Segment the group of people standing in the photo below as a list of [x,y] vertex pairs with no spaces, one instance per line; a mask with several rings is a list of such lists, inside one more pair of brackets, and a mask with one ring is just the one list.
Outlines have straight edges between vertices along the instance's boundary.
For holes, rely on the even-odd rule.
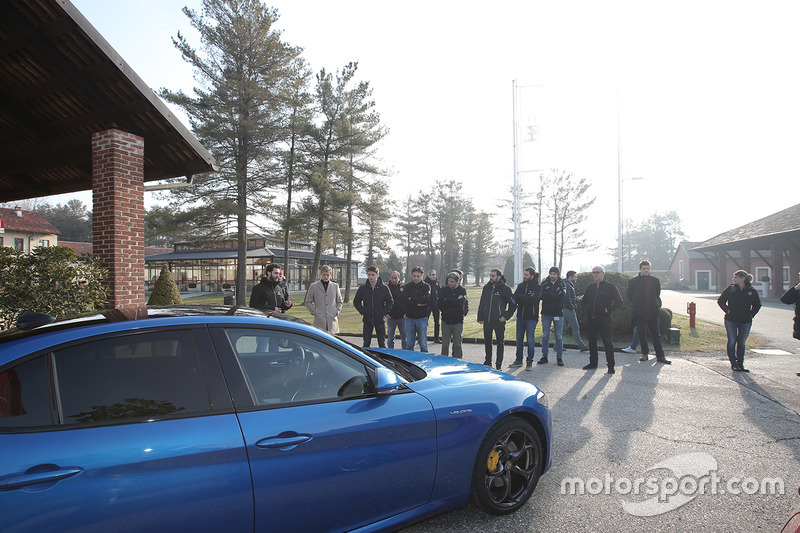
[[[441,343],[443,355],[449,355],[450,343],[453,343],[453,356],[461,358],[463,354],[462,345],[463,319],[468,309],[466,290],[461,285],[463,274],[457,270],[448,273],[445,287],[440,287],[434,270],[430,270],[425,278],[422,267],[414,267],[411,272],[411,281],[401,286],[400,272],[392,271],[387,284],[383,283],[378,266],[370,265],[367,269],[367,280],[356,292],[352,305],[362,316],[363,347],[370,347],[374,333],[379,347],[395,348],[395,337],[398,331],[401,349],[414,350],[417,343],[421,352],[428,352],[427,331],[430,317],[434,316],[434,342]],[[338,333],[337,317],[342,307],[341,295],[337,284],[330,282],[323,286],[324,279],[309,286],[305,304],[315,318],[314,325],[331,333]],[[327,279],[331,278],[329,266],[327,272]],[[442,338],[440,338],[440,315]],[[326,275],[323,269],[322,276]]]
[[[589,362],[583,370],[598,368],[598,336],[602,341],[609,375],[615,373],[614,349],[611,332],[612,313],[622,305],[622,298],[616,286],[604,280],[605,272],[601,266],[592,267],[593,281],[578,299],[575,291],[576,271],[569,270],[563,280],[558,267],[551,267],[545,280],[541,284],[535,267],[526,267],[522,279],[513,293],[500,270],[493,269],[482,291],[476,319],[483,327],[485,354],[484,365],[492,366],[493,338],[496,342],[495,367],[501,369],[504,357],[505,324],[516,314],[516,358],[509,366],[532,369],[535,353],[535,331],[541,316],[542,325],[541,356],[537,364],[549,363],[551,329],[555,336],[554,349],[558,366],[563,366],[563,334],[568,324],[581,353],[589,351]],[[410,282],[402,285],[399,271],[392,271],[387,284],[382,283],[378,266],[367,267],[367,282],[357,289],[353,304],[363,319],[363,346],[370,346],[374,331],[379,347],[394,348],[397,331],[402,349],[428,351],[427,333],[430,317],[434,318],[434,342],[442,344],[442,355],[451,355],[460,359],[463,355],[462,340],[464,321],[469,305],[461,271],[453,270],[447,274],[445,284],[440,287],[435,270],[429,270],[425,278],[422,267],[412,268]],[[762,306],[757,292],[751,285],[752,276],[742,269],[734,273],[732,282],[719,297],[718,304],[725,314],[728,355],[733,372],[750,372],[744,366],[745,347],[753,319]],[[640,362],[649,359],[648,333],[652,340],[657,362],[667,364],[659,332],[660,280],[650,275],[651,263],[644,259],[639,265],[639,275],[629,280],[626,295],[630,302],[634,336],[629,353],[639,345],[641,352]],[[326,265],[320,268],[320,279],[310,285],[304,303],[314,318],[314,326],[333,334],[339,333],[338,319],[343,303],[339,285],[331,280],[332,268]],[[266,274],[252,290],[250,307],[280,312],[287,312],[293,306],[280,265],[273,263],[266,266]],[[781,297],[783,303],[796,305],[793,337],[800,339],[800,282]],[[576,311],[579,302],[587,313],[588,346],[582,339]]]
[[[550,267],[547,278],[540,285],[538,272],[532,267],[524,269],[522,281],[512,295],[500,270],[492,270],[489,283],[484,287],[478,313],[478,322],[484,325],[485,365],[492,366],[492,334],[497,340],[497,350],[495,364],[497,369],[501,369],[504,355],[503,342],[505,322],[517,311],[516,357],[509,367],[522,367],[525,337],[528,341],[525,370],[532,369],[535,350],[534,334],[541,310],[542,332],[541,347],[542,355],[537,364],[549,363],[551,327],[555,336],[554,349],[558,366],[563,366],[563,335],[566,321],[571,326],[573,335],[580,351],[589,353],[589,362],[583,370],[595,369],[598,365],[598,335],[602,340],[609,374],[615,374],[614,348],[612,338],[612,312],[622,306],[622,298],[616,286],[604,280],[605,272],[601,266],[592,268],[593,283],[586,288],[582,297],[577,299],[574,285],[578,274],[569,270],[565,279],[561,279],[559,267]],[[642,353],[641,362],[648,359],[647,331],[652,336],[658,363],[671,364],[665,357],[658,332],[658,317],[661,306],[659,279],[650,276],[650,262],[645,260],[640,265],[640,274],[629,282],[627,297],[632,303],[631,316],[643,333],[640,337]],[[579,300],[587,314],[588,346],[583,342],[576,312]]]

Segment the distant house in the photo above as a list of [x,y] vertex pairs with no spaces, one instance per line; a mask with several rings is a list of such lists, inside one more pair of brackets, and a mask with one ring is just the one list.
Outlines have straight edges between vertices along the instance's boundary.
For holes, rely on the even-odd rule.
[[766,296],[780,296],[794,281],[790,273],[800,271],[800,203],[768,216],[727,231],[701,243],[684,241],[679,244],[669,269],[671,283],[676,283],[700,290],[712,290],[720,292],[727,286],[736,270],[744,269],[754,276],[753,284]]
[[10,247],[28,254],[37,247],[58,246],[58,240],[59,230],[38,213],[31,211],[23,211],[19,206],[13,209],[0,208],[0,220],[2,220],[3,231],[0,235],[0,245]]
[[[709,254],[692,250],[702,243],[697,242],[683,241],[678,245],[669,268],[669,279],[670,285],[679,285],[694,290],[718,292],[732,282],[729,278],[720,280],[715,261],[716,257]],[[753,285],[760,290],[763,296],[768,288],[766,282],[760,281],[765,277],[772,277],[771,250],[749,250],[750,257],[748,261],[742,261],[742,250],[728,250],[725,256],[731,273],[740,268],[747,262],[750,266],[746,270],[754,275]],[[789,288],[787,283],[789,272],[788,260],[781,268],[785,288]]]

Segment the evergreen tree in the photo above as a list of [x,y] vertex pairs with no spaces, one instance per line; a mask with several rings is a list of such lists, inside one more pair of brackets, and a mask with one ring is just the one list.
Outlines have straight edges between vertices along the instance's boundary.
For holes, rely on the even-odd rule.
[[169,265],[165,262],[162,267],[161,272],[155,284],[152,292],[148,301],[148,305],[157,305],[162,306],[169,305],[182,304],[183,302],[176,283],[169,269]]
[[77,199],[72,199],[64,204],[59,203],[54,206],[47,204],[36,206],[33,210],[42,215],[45,219],[56,227],[61,233],[58,239],[64,241],[87,242],[92,242],[92,212],[88,210],[85,204],[81,201]]

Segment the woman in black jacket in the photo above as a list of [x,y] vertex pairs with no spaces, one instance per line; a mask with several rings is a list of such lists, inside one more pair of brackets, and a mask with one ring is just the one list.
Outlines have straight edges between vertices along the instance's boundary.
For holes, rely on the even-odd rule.
[[727,287],[718,299],[718,304],[725,313],[725,324],[727,335],[727,352],[733,371],[749,372],[743,365],[746,340],[752,325],[752,320],[761,307],[760,299],[757,292],[751,285],[752,276],[744,270],[739,270],[734,273],[733,284]]

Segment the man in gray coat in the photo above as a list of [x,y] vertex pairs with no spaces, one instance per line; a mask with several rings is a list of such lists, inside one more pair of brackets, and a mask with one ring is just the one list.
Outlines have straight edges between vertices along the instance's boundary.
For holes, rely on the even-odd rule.
[[338,284],[331,280],[332,268],[326,264],[320,268],[320,280],[310,285],[305,298],[305,305],[314,317],[314,326],[327,332],[333,334],[339,333],[338,316],[344,304]]

